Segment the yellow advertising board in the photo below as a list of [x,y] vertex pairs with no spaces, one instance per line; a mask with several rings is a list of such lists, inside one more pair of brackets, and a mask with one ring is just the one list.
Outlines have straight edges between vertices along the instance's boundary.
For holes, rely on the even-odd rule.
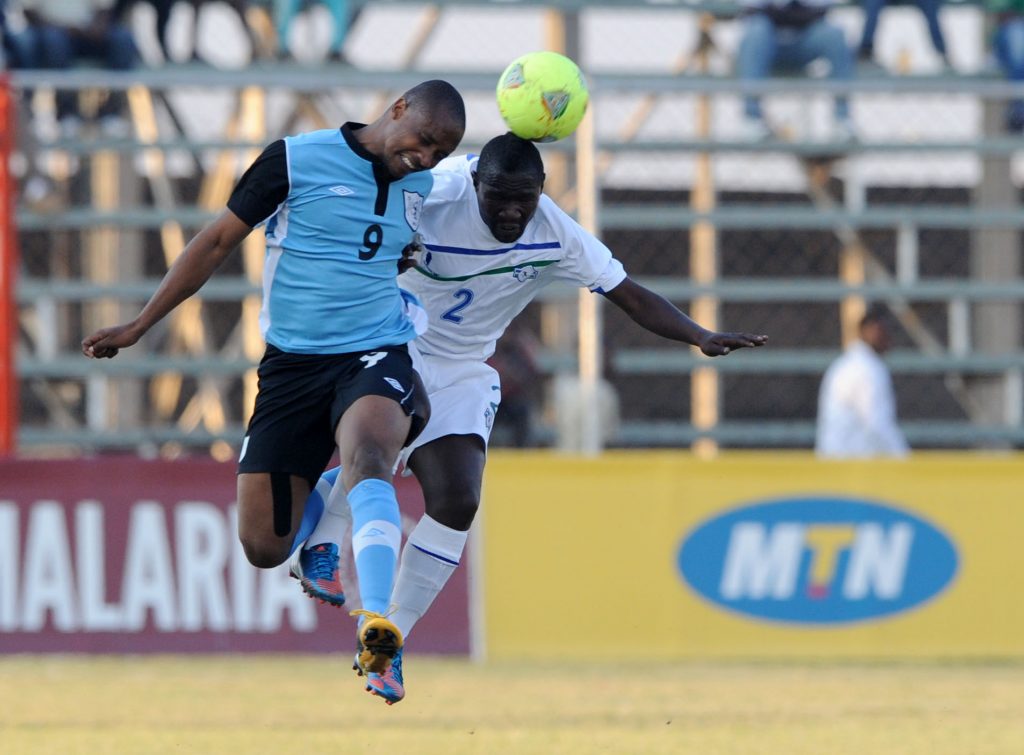
[[848,657],[853,658],[954,657],[1024,657],[1024,605],[1018,585],[1024,559],[1024,456],[917,455],[908,460],[825,462],[803,453],[724,454],[714,460],[699,460],[683,452],[611,452],[593,459],[535,453],[493,453],[488,463],[482,514],[484,637],[488,658],[579,658],[583,659]]

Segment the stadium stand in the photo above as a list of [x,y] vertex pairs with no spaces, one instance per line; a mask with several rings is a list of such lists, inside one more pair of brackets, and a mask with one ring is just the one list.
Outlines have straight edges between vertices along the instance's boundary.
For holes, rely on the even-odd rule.
[[[868,302],[885,302],[903,325],[890,356],[904,428],[913,447],[1015,447],[1024,442],[1024,352],[1021,347],[1020,137],[1003,132],[1003,107],[1023,92],[985,67],[985,14],[973,4],[949,4],[965,34],[949,34],[953,60],[975,62],[952,74],[930,59],[924,26],[898,44],[880,28],[875,55],[914,75],[871,72],[841,86],[814,76],[741,84],[728,69],[737,36],[736,6],[730,3],[638,2],[477,2],[365,3],[348,39],[349,66],[259,62],[228,68],[186,65],[113,72],[80,68],[60,76],[59,87],[78,90],[86,107],[100,88],[126,91],[134,133],[120,140],[85,130],[77,139],[20,140],[15,164],[35,163],[53,183],[58,210],[19,203],[15,214],[21,258],[17,288],[18,447],[23,451],[127,449],[162,455],[199,448],[230,459],[241,437],[255,388],[254,364],[262,350],[257,321],[262,248],[249,242],[193,303],[147,337],[134,354],[99,364],[78,357],[77,342],[97,324],[115,321],[145,300],[182,244],[224,200],[237,176],[262,145],[281,134],[360,119],[408,85],[437,74],[465,92],[471,119],[464,146],[471,149],[503,129],[492,100],[495,79],[506,61],[526,48],[559,48],[579,60],[589,75],[595,116],[593,146],[582,136],[543,148],[549,171],[548,190],[571,212],[594,193],[600,233],[633,275],[711,325],[769,333],[771,347],[713,364],[683,349],[667,349],[609,310],[603,327],[606,375],[620,395],[623,414],[613,446],[810,447],[819,377]],[[576,371],[577,307],[575,293],[555,291],[522,315],[544,343],[540,361],[548,375]],[[734,127],[746,92],[763,94],[769,112],[786,125],[782,139],[745,142]],[[57,84],[51,72],[19,70],[10,77],[15,92],[34,92],[20,134],[39,125]],[[851,145],[819,139],[832,95],[849,94],[861,139]],[[405,21],[390,50],[380,50],[379,31],[400,12]],[[859,8],[845,5],[836,12],[855,42]],[[557,442],[550,417],[540,434],[548,444]],[[500,18],[507,40],[486,32]],[[885,25],[901,23],[896,8],[887,12]]]

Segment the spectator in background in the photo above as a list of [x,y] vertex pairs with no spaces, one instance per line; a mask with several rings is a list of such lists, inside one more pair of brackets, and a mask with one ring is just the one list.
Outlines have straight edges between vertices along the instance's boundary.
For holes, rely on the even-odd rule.
[[[347,0],[322,0],[330,12],[333,24],[333,31],[327,57],[329,61],[344,63],[348,62],[343,52],[343,48],[350,24],[349,8]],[[302,0],[274,0],[274,20],[278,38],[278,57],[283,58],[292,57],[289,45],[289,36],[292,22],[300,7]]]
[[[172,10],[179,0],[145,0],[155,10],[155,31],[165,61],[171,63],[174,59],[170,52],[169,37],[169,24]],[[261,45],[249,25],[246,16],[246,9],[249,4],[248,0],[223,0],[236,14],[251,46],[253,58],[259,56]],[[192,46],[191,61],[202,62],[197,50],[198,28],[201,7],[209,0],[181,0],[192,6],[191,27],[189,39]],[[115,0],[113,15],[119,20],[135,5],[143,0]]]
[[[993,47],[993,53],[999,65],[1010,81],[1019,82],[1024,81],[1024,0],[987,0],[987,8],[995,17]],[[1016,99],[1008,103],[1006,115],[1006,126],[1008,131],[1019,133],[1024,131],[1024,100]]]
[[[830,64],[830,79],[848,82],[854,75],[854,60],[842,29],[826,19],[828,8],[835,0],[741,0],[747,11],[737,61],[737,73],[741,80],[752,81],[767,79],[775,68],[802,69],[815,60],[824,59]],[[759,97],[751,95],[745,98],[744,132],[749,139],[758,140],[772,138],[774,132],[764,117]],[[854,137],[847,97],[841,96],[835,99],[835,121],[833,138],[838,141],[851,141]]]
[[27,46],[27,41],[24,34],[13,31],[9,23],[9,13],[10,3],[6,0],[0,0],[0,39],[2,39],[2,59],[0,59],[0,69],[10,69],[25,68],[30,60],[31,49]]
[[884,456],[901,457],[908,453],[908,445],[897,423],[895,397],[889,370],[881,358],[890,346],[889,318],[883,308],[872,306],[859,323],[859,339],[851,343],[840,357],[829,366],[822,381],[819,397],[817,426],[816,453],[822,458],[860,458]]
[[[869,63],[874,63],[874,39],[880,14],[885,5],[912,4],[904,0],[863,0],[864,14],[864,23],[862,36],[858,51],[858,61]],[[913,4],[920,9],[925,19],[933,46],[942,59],[945,69],[952,69],[943,33],[939,21],[939,11],[941,4],[941,0],[913,0]]]
[[[130,30],[117,20],[113,12],[114,0],[22,0],[21,4],[28,27],[25,33],[29,41],[30,59],[24,65],[29,68],[69,69],[82,59],[94,60],[111,70],[129,70],[137,64],[138,53]],[[102,129],[110,136],[126,136],[128,125],[124,118],[125,102],[124,92],[111,92],[100,106],[97,115]],[[82,120],[75,91],[57,90],[56,99],[57,116],[66,137],[74,136]]]
[[[22,9],[23,3],[18,0],[0,0],[0,33],[2,37],[3,69],[25,69],[37,66],[36,46],[35,37],[26,27],[25,15]],[[21,95],[25,102],[30,102],[32,94],[32,90],[24,90]]]
[[[169,50],[169,37],[168,30],[171,13],[175,0],[145,0],[155,11],[155,26],[156,36],[164,58],[168,62],[172,60]],[[134,6],[142,0],[115,0],[111,10],[112,15],[119,21],[123,21]]]

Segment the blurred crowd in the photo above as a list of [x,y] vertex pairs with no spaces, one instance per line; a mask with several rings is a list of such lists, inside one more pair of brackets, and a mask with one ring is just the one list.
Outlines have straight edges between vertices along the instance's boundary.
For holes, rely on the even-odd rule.
[[[112,67],[125,64],[126,59],[138,59],[128,27],[128,17],[136,5],[150,5],[154,15],[156,36],[165,62],[176,62],[169,43],[169,30],[172,13],[178,5],[190,7],[192,46],[190,60],[201,60],[194,44],[195,32],[207,0],[0,0],[4,39],[4,51],[11,67],[56,67],[56,62],[93,58]],[[292,24],[298,13],[314,4],[324,5],[330,13],[333,27],[328,60],[343,61],[345,35],[358,10],[351,11],[347,0],[219,0],[233,11],[250,42],[253,57],[273,57],[284,59],[291,57],[289,38]],[[251,12],[260,13],[271,20],[274,39],[264,39],[257,33]],[[98,49],[108,44],[115,49]]]
[[[206,0],[0,0],[4,52],[7,68],[60,69],[86,63],[122,71],[140,64],[140,57],[131,30],[130,15],[138,4],[148,4],[155,22],[155,34],[164,63],[203,62],[195,40]],[[843,28],[828,17],[833,8],[851,3],[838,0],[738,0],[737,11],[742,17],[740,42],[734,63],[738,78],[753,81],[777,75],[803,75],[811,64],[821,61],[827,66],[829,78],[845,82],[864,72],[882,68],[875,57],[875,37],[888,5],[909,5],[919,8],[933,46],[945,72],[956,72],[955,62],[951,60],[941,22],[942,0],[861,0],[864,21],[859,38],[851,45]],[[326,61],[346,63],[345,38],[362,5],[342,0],[220,0],[232,10],[250,45],[252,59],[292,59],[291,29],[296,16],[313,5],[323,5],[329,12],[332,27]],[[1024,0],[981,0],[990,15],[992,58],[1010,80],[1024,81]],[[761,109],[760,97],[745,98],[743,132],[751,140],[771,139],[778,134]],[[841,142],[856,139],[846,97],[835,97],[832,140]],[[177,6],[185,6],[190,27],[187,51],[172,49],[169,32],[171,17]],[[1024,100],[1009,103],[1005,124],[1012,133],[1024,131]],[[77,117],[73,93],[63,93],[57,105],[58,119],[72,125]],[[113,117],[124,104],[111,97],[100,114],[111,133],[118,133],[118,123]]]
[[[737,74],[742,79],[754,81],[784,72],[804,73],[810,64],[820,60],[827,63],[830,79],[849,82],[860,72],[882,68],[875,57],[875,37],[884,8],[895,5],[916,6],[922,13],[932,45],[946,73],[956,73],[956,67],[950,57],[940,19],[942,0],[861,0],[863,11],[863,28],[858,44],[851,47],[842,28],[829,18],[830,11],[840,3],[836,0],[741,0],[746,16],[736,63]],[[993,32],[991,45],[994,60],[1011,81],[1024,81],[1024,0],[984,0],[983,6],[989,13]],[[765,119],[758,97],[748,96],[744,108],[744,132],[753,140],[768,139],[776,135],[773,126]],[[856,139],[846,96],[835,97],[833,139],[840,142]],[[1024,130],[1024,100],[1009,103],[1006,114],[1006,126],[1009,131],[1018,133]]]
[[[154,19],[158,52],[165,64],[205,63],[197,44],[199,25],[209,4],[206,0],[0,0],[0,31],[2,35],[2,64],[9,69],[67,70],[80,65],[125,72],[142,64],[132,16],[138,5],[149,5],[149,16]],[[248,41],[251,59],[291,60],[292,24],[298,14],[316,4],[327,7],[334,25],[325,61],[345,64],[344,39],[354,18],[347,0],[268,0],[259,3],[248,0],[219,0],[230,9]],[[124,90],[95,93],[85,104],[79,90],[56,88],[54,94],[51,119],[49,111],[43,119],[32,105],[24,109],[33,113],[31,128],[21,128],[20,141],[27,152],[34,152],[30,140],[76,139],[87,122],[104,138],[125,138],[132,133]],[[30,169],[30,174],[24,184],[25,199],[32,205],[44,202],[49,195],[46,178]],[[172,46],[170,33],[172,14],[180,12],[187,23],[185,37]],[[32,102],[33,91],[23,91],[28,105]]]
[[[190,8],[191,33],[189,61],[202,61],[195,44],[196,30],[208,0],[0,0],[2,16],[4,51],[8,66],[14,68],[57,68],[71,65],[81,60],[91,60],[116,70],[137,64],[139,57],[129,27],[129,16],[137,5],[145,4],[151,7],[155,21],[155,33],[165,62],[180,62],[171,51],[169,30],[172,13],[178,5]],[[348,0],[219,0],[232,10],[248,39],[253,58],[291,58],[290,35],[292,24],[298,13],[314,4],[324,5],[330,13],[333,29],[327,56],[330,61],[344,61],[344,43],[348,29],[359,9],[351,11]],[[269,19],[273,38],[265,39],[256,31],[261,24],[253,22],[253,12]]]

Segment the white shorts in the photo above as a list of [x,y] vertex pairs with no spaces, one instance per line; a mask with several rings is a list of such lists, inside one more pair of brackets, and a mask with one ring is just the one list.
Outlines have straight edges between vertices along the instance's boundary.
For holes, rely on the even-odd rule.
[[409,348],[414,367],[419,373],[426,387],[431,407],[431,416],[425,428],[412,444],[404,449],[399,462],[404,466],[412,452],[420,446],[447,435],[477,435],[483,440],[486,447],[501,398],[499,374],[486,363],[473,360],[455,360],[450,358],[421,354],[411,342]]

